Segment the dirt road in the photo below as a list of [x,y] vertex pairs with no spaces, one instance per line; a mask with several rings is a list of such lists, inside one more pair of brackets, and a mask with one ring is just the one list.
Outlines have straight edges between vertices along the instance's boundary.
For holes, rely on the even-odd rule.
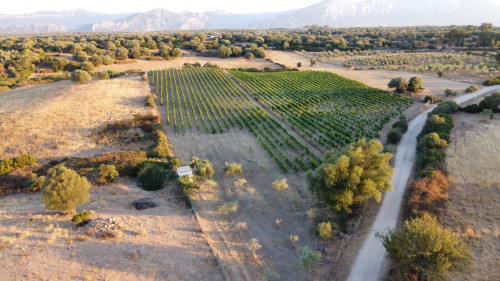
[[[404,193],[416,156],[416,146],[417,142],[416,138],[423,128],[427,115],[432,109],[432,108],[420,114],[410,122],[408,130],[403,137],[398,147],[397,153],[395,157],[395,169],[392,181],[394,188],[392,192],[386,193],[381,207],[371,230],[358,254],[352,267],[348,280],[353,281],[381,280],[383,276],[387,262],[385,255],[385,250],[380,240],[374,236],[376,232],[384,232],[388,229],[395,228],[397,223]],[[455,101],[460,104],[477,97],[491,92],[500,90],[500,85],[487,87],[470,94],[456,98]]]

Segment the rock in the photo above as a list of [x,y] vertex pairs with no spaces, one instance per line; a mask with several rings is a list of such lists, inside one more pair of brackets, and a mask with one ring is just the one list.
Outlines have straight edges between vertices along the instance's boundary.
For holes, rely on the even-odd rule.
[[138,210],[142,210],[150,208],[156,207],[156,203],[153,202],[152,198],[141,198],[143,199],[134,200],[132,203],[133,206]]
[[90,220],[90,221],[84,228],[87,235],[93,235],[97,238],[101,239],[110,240],[120,239],[122,237],[123,233],[122,234],[123,227],[116,218],[102,217],[103,218],[98,218]]

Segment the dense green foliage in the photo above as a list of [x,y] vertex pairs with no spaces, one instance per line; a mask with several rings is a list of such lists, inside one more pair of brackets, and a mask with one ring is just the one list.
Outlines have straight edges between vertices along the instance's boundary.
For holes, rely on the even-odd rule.
[[119,175],[119,174],[114,165],[110,165],[102,164],[99,168],[97,182],[100,183],[108,183],[114,181]]
[[257,73],[232,70],[231,74],[248,89],[252,92],[256,99],[291,123],[292,126],[306,136],[316,141],[322,148],[340,150],[349,144],[364,137],[369,139],[377,137],[384,124],[409,106],[412,102],[409,98],[375,89],[360,83],[331,73],[312,71],[278,72],[271,72]]
[[8,159],[0,160],[0,176],[5,175],[16,169],[23,168],[26,166],[31,165],[29,164],[37,163],[37,161],[35,157],[31,155],[23,155],[10,159]]
[[303,248],[302,254],[300,258],[301,266],[304,268],[312,268],[317,266],[321,258],[321,253],[316,251],[311,250],[311,249],[307,246]]
[[353,208],[358,207],[365,201],[370,198],[380,201],[384,192],[392,189],[391,181],[393,170],[389,165],[389,161],[393,155],[389,153],[382,153],[383,147],[379,141],[373,140],[367,142],[364,138],[352,144],[346,152],[340,157],[325,157],[325,163],[320,166],[316,171],[308,173],[307,177],[310,190],[314,192],[328,204],[334,211],[345,214],[351,213]]
[[163,183],[166,181],[168,173],[165,165],[161,163],[146,163],[139,172],[137,177],[140,185],[144,189],[149,191],[153,191],[161,189],[163,187]]
[[89,210],[86,210],[86,211],[79,213],[73,216],[71,220],[74,223],[81,223],[87,221],[91,213]]
[[445,113],[440,113],[438,114],[433,114],[427,118],[426,122],[421,132],[417,138],[418,141],[417,148],[418,153],[416,163],[416,169],[420,176],[424,176],[439,166],[444,160],[446,156],[445,152],[441,149],[446,146],[450,139],[450,133],[453,126],[453,122],[450,116]]
[[424,215],[420,218],[417,218],[406,221],[402,228],[394,230],[390,230],[385,234],[377,234],[380,238],[387,252],[388,257],[394,264],[400,277],[404,280],[443,280],[448,279],[446,275],[448,271],[464,271],[468,266],[472,258],[470,252],[464,243],[459,240],[451,231],[443,228],[436,218],[430,215]]
[[53,210],[74,211],[78,205],[86,203],[90,197],[90,185],[86,178],[79,175],[74,171],[63,166],[55,168],[48,174],[42,187],[42,200],[48,209]]

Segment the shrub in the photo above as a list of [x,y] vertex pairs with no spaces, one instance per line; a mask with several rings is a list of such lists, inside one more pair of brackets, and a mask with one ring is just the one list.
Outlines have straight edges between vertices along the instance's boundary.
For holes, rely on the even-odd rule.
[[219,207],[218,211],[226,215],[227,215],[230,213],[235,213],[239,208],[239,203],[236,201],[230,201],[232,202],[227,202],[223,204]]
[[451,114],[457,112],[460,108],[460,106],[454,101],[448,100],[440,103],[436,108],[432,110],[431,114],[437,114],[442,113]]
[[297,65],[297,67],[300,67],[298,68],[302,67],[302,63],[300,62],[298,62]]
[[78,223],[76,224],[83,222],[88,221],[88,218],[91,214],[92,213],[88,210],[85,211],[80,213],[79,213],[73,216],[71,220],[74,223]]
[[258,250],[261,248],[262,248],[262,246],[257,238],[252,238],[252,239],[246,246],[251,255],[252,259],[255,260],[257,259],[256,252]]
[[395,128],[390,130],[387,136],[387,139],[388,143],[392,144],[396,144],[399,143],[402,137],[402,134],[399,128]]
[[147,157],[152,158],[168,158],[172,156],[172,153],[168,141],[167,137],[164,132],[163,127],[161,124],[156,124],[154,127],[153,135],[156,140],[156,144],[150,147],[147,153]]
[[83,62],[80,67],[80,69],[88,72],[89,71],[93,71],[94,69],[94,64],[90,62]]
[[71,80],[74,82],[80,83],[84,83],[92,80],[92,78],[90,74],[86,71],[82,70],[76,70],[72,73],[71,78]]
[[405,222],[403,227],[395,230],[391,230],[384,234],[377,234],[386,250],[388,258],[393,261],[397,272],[400,278],[404,280],[446,280],[448,271],[457,271],[464,272],[468,267],[472,259],[470,251],[464,243],[458,240],[457,236],[449,230],[444,229],[435,217],[425,213],[421,218],[416,218]]
[[477,105],[479,104],[470,104],[463,108],[464,112],[469,113],[477,113],[481,112],[481,108]]
[[86,178],[79,175],[74,171],[65,167],[57,167],[48,174],[42,187],[42,200],[48,209],[53,210],[74,211],[78,205],[86,203],[90,197],[90,185]]
[[103,64],[103,58],[100,56],[96,54],[94,54],[91,59],[92,64],[96,67],[97,67]]
[[437,74],[439,77],[443,77],[444,75],[444,71],[440,70],[437,72]]
[[167,171],[164,165],[162,165],[159,163],[146,163],[138,173],[138,179],[139,183],[144,190],[153,191],[161,189],[167,177]]
[[398,129],[402,132],[400,133],[405,133],[407,131],[408,127],[408,122],[407,124],[406,120],[401,119],[393,124],[392,128],[397,129]]
[[225,164],[224,171],[225,173],[230,174],[241,174],[242,172],[242,165],[237,163],[230,163],[226,162]]
[[214,170],[212,164],[206,159],[200,159],[196,157],[193,157],[189,165],[190,167],[194,169],[195,174],[205,179],[208,178],[212,179],[213,178]]
[[417,92],[423,89],[422,84],[423,82],[422,78],[418,77],[414,76],[416,77],[411,77],[408,84],[408,90],[411,92]]
[[478,88],[474,86],[469,86],[465,91],[465,93],[470,93],[474,92],[478,90]]
[[275,180],[272,185],[275,190],[282,196],[284,191],[285,190],[289,187],[287,181],[287,179],[284,179],[280,180]]
[[437,209],[437,203],[441,202],[449,198],[447,192],[449,188],[449,181],[448,177],[438,170],[434,170],[430,176],[426,177],[420,179],[414,183],[410,193],[410,197],[409,202],[412,209],[412,214],[419,214],[423,212],[435,212]]
[[15,169],[22,168],[31,164],[36,163],[37,163],[37,161],[35,157],[31,155],[22,155],[13,159],[13,168]]
[[73,58],[78,61],[83,62],[87,61],[88,57],[87,53],[84,51],[79,51],[75,53],[74,52]]
[[185,175],[181,177],[176,181],[176,184],[182,188],[183,192],[185,195],[189,195],[192,190],[195,189],[200,189],[200,186],[195,183],[190,176],[186,175]]
[[262,275],[262,281],[278,280],[280,279],[280,275],[276,272],[271,269],[270,267],[266,267],[263,272]]
[[103,55],[102,62],[105,65],[110,65],[114,63],[114,59],[111,57],[107,55],[105,55],[104,57]]
[[114,181],[119,175],[114,165],[108,165],[102,164],[99,168],[99,177],[97,178],[97,182],[100,183],[106,183]]
[[453,89],[445,89],[445,91],[444,91],[446,96],[448,97],[451,96],[456,96],[457,94],[457,92],[452,90]]
[[13,160],[11,159],[0,160],[0,176],[8,174],[13,170]]
[[390,88],[395,88],[397,93],[404,93],[407,91],[408,87],[408,81],[405,79],[401,77],[396,78],[392,79],[391,80],[387,86]]
[[98,77],[98,78],[102,80],[106,79],[110,79],[110,76],[108,72],[106,71],[104,72],[99,72]]
[[500,76],[498,76],[498,77],[487,80],[483,83],[486,86],[491,86],[500,84]]
[[498,112],[500,111],[499,107],[500,103],[500,92],[496,92],[486,97],[479,103],[479,107],[481,111],[485,109],[490,109],[494,112]]
[[332,226],[330,222],[323,222],[318,225],[318,232],[319,236],[322,240],[326,240],[330,238],[332,235]]
[[301,254],[300,261],[303,268],[312,268],[317,266],[321,258],[321,253],[316,251],[311,250],[311,249],[307,246],[303,248],[302,256]]
[[137,177],[138,174],[144,165],[147,161],[147,159],[142,157],[131,159],[130,159],[123,162],[117,165],[117,167],[119,174],[125,175],[133,177]]

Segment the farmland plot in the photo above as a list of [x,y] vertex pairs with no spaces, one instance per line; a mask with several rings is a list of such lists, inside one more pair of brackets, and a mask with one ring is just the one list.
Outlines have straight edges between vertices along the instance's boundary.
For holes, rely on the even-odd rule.
[[263,104],[278,115],[285,119],[304,136],[314,141],[324,150],[339,150],[363,137],[369,139],[379,137],[378,133],[391,117],[396,116],[411,105],[412,101],[408,98],[369,87],[363,84],[331,73],[312,71],[290,72],[256,73],[232,70],[231,74],[242,84]]

